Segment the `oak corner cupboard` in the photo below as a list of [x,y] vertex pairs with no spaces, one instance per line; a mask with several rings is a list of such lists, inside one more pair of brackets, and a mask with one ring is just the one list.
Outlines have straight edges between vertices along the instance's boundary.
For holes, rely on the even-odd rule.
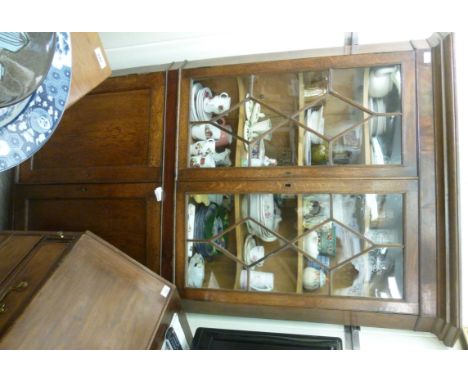
[[[456,136],[453,53],[453,34],[435,34],[426,40],[321,51],[312,51],[299,57],[243,57],[212,66],[205,62],[189,63],[181,69],[111,78],[71,108],[55,137],[20,174],[15,199],[15,224],[17,229],[80,230],[91,229],[177,285],[185,311],[430,331],[450,346],[461,336]],[[82,151],[76,144],[78,130],[99,139],[85,140]],[[155,201],[153,190],[160,185],[165,191],[161,202]],[[65,149],[76,154],[65,161],[58,160]],[[80,213],[96,208],[99,220]],[[121,225],[133,215],[132,225]]]
[[[320,57],[185,69],[181,71],[176,212],[176,237],[186,240],[176,240],[176,281],[187,310],[292,319],[430,331],[451,346],[460,335],[458,268],[457,235],[456,210],[439,197],[456,168],[453,88],[452,35],[434,35],[427,41],[416,41],[393,50],[365,51]],[[449,183],[451,204],[457,200],[455,183]]]

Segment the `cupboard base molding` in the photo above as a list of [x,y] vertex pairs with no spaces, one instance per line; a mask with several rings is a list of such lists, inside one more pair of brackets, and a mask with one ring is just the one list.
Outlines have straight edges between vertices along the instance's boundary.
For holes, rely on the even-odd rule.
[[[436,317],[420,316],[417,321],[414,330],[419,331],[429,332],[433,334],[447,346],[453,347],[457,341],[457,340],[461,339],[462,334],[462,329],[457,327],[441,318]],[[466,348],[464,344],[462,343],[462,347]]]
[[338,310],[311,308],[288,308],[271,306],[225,303],[219,303],[208,301],[199,301],[182,299],[182,307],[186,312],[191,313],[234,316],[273,319],[324,323],[340,325],[365,326],[410,330],[414,329],[418,317],[414,315],[378,313],[372,312],[344,311]]

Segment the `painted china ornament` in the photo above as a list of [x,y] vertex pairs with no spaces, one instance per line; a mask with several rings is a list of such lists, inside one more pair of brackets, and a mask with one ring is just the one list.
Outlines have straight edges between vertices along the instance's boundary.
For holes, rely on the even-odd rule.
[[324,272],[313,267],[306,267],[303,272],[303,285],[304,289],[309,290],[315,290],[320,288],[325,285],[326,281],[326,276]]
[[205,277],[205,268],[204,259],[202,255],[196,252],[189,260],[188,269],[188,275],[187,286],[194,288],[201,288]]

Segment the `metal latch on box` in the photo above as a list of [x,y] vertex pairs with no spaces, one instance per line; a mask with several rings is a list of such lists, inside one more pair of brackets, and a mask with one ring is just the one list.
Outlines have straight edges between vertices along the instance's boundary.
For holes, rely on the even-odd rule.
[[164,192],[162,188],[163,187],[157,187],[154,191],[155,196],[157,201],[160,202],[163,200],[164,196]]

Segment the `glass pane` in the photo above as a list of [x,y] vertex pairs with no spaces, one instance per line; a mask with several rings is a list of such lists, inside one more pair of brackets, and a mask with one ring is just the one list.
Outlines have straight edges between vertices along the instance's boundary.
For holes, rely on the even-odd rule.
[[359,127],[346,132],[336,138],[332,142],[333,164],[337,165],[350,164],[370,164],[374,165],[397,164],[401,164],[401,116],[374,116],[370,120]]
[[339,194],[333,196],[333,218],[342,223],[351,229],[365,236],[369,240],[377,244],[390,243],[402,245],[403,241],[403,196],[400,194],[364,194],[366,195],[355,194],[349,195]]
[[189,166],[197,168],[232,167],[339,165],[382,165],[402,163],[401,74],[399,64],[367,68],[333,69],[330,84],[328,71],[289,73],[267,73],[238,76],[197,79],[193,80],[190,98],[190,128]]
[[295,165],[296,161],[297,135],[295,125],[289,121],[286,117],[276,113],[271,109],[253,100],[248,100],[241,106],[244,111],[245,119],[243,125],[239,125],[238,132],[246,142],[242,143],[239,139],[237,143],[236,154],[239,158],[235,161],[237,166],[248,167]]
[[[307,108],[295,118],[301,122],[313,133],[317,133],[323,136],[327,139],[330,139],[344,133],[346,131],[363,123],[365,119],[371,116],[358,108],[332,95],[325,95],[313,106]],[[323,139],[316,135],[312,134],[312,144],[318,144],[323,143]]]
[[[390,113],[401,112],[401,72],[400,65],[386,65],[388,66],[370,67],[364,67],[345,69],[332,69],[332,89],[341,95],[376,112],[385,112]],[[378,109],[376,104],[369,103],[369,99],[382,100],[385,110]]]
[[299,79],[296,73],[263,73],[253,75],[253,92],[252,96],[268,105],[273,110],[284,115],[293,115],[299,108]]
[[401,116],[379,117],[374,117],[369,121],[370,137],[370,163],[375,165],[388,164],[401,164],[402,159],[401,154],[401,138],[402,134],[401,125]]
[[[354,126],[360,125],[369,115],[363,112],[359,109],[333,96],[326,96],[323,107],[318,110],[318,116],[324,121],[319,123],[323,125],[323,130],[325,135],[329,137],[334,137],[344,132]],[[310,114],[311,126],[314,126],[314,115],[312,111]]]
[[231,112],[227,112],[246,97],[240,93],[237,78],[235,77],[223,77],[221,78],[208,78],[201,80],[194,80],[192,84],[190,100],[190,121],[208,121],[220,115],[225,116],[228,123],[234,125],[238,118],[238,111],[234,110]]
[[300,109],[302,109],[305,105],[309,105],[317,101],[319,97],[324,96],[328,91],[328,71],[320,71],[316,72],[303,72],[298,74],[299,83],[299,87]]
[[195,250],[194,254],[188,258],[186,282],[186,286],[190,288],[226,289],[231,290],[235,288],[235,284],[237,268],[237,264],[235,260],[230,257],[225,255],[220,252],[211,244],[204,244],[204,252],[212,253],[213,255],[206,257],[199,253],[196,248],[198,243],[194,243]]
[[189,118],[191,122],[189,128],[189,166],[198,168],[229,167],[234,166],[238,126],[243,118],[243,107],[241,102],[245,100],[246,95],[243,89],[244,78],[225,77],[221,78],[214,78],[192,81]]
[[403,252],[401,248],[390,248],[382,247],[374,249],[334,270],[332,273],[332,294],[344,296],[354,296],[375,298],[396,299],[403,299]]
[[[366,68],[334,69],[332,73],[332,89],[339,94],[369,110],[379,114],[374,116],[360,128],[355,131],[351,136],[339,137],[334,143],[334,164],[370,164],[374,165],[395,164],[401,164],[401,138],[402,134],[401,123],[401,72],[399,64],[379,67]],[[395,115],[382,116],[382,113],[398,113]]]
[[304,194],[298,196],[298,210],[299,218],[302,219],[302,223],[303,229],[310,229],[319,224],[324,222],[331,217],[330,212],[330,201],[331,196],[328,194]]
[[358,163],[363,141],[362,136],[361,129],[358,129],[370,115],[351,105],[331,95],[326,95],[320,99],[320,102],[314,106],[307,108],[296,117],[298,121],[305,125],[299,133],[299,141],[300,149],[303,153],[303,160],[299,162],[299,165],[316,165],[331,164],[329,156],[329,147],[331,139],[334,143],[333,150],[333,159],[335,164],[343,164]]
[[306,231],[306,234],[299,239],[297,243],[298,247],[303,250],[305,256],[314,259],[320,257],[325,260],[327,266],[333,267],[356,255],[360,254],[365,250],[371,248],[372,243],[353,232],[347,229],[342,225],[335,222],[328,222],[319,226],[312,230]]
[[242,289],[248,289],[252,291],[286,293],[296,293],[297,285],[298,256],[296,251],[290,249],[286,249],[278,253],[268,256],[245,271],[242,271],[240,283]]
[[328,295],[329,284],[328,269],[330,264],[327,256],[318,255],[316,259],[304,258],[303,261],[302,274],[299,276],[302,280],[299,291],[306,294]]
[[295,231],[291,232],[290,227],[282,223],[283,219],[281,206],[282,200],[273,194],[248,194],[241,197],[241,210],[242,218],[249,218],[247,225],[249,233],[255,236],[266,243],[274,243],[278,241],[282,243],[286,242],[281,237],[295,236]]
[[[402,298],[403,290],[403,194],[288,194],[253,193],[249,194],[192,194],[187,197],[187,219],[186,246],[187,286],[217,289],[252,290],[283,293],[295,293],[330,294],[376,298]],[[254,283],[249,289],[249,279]]]

